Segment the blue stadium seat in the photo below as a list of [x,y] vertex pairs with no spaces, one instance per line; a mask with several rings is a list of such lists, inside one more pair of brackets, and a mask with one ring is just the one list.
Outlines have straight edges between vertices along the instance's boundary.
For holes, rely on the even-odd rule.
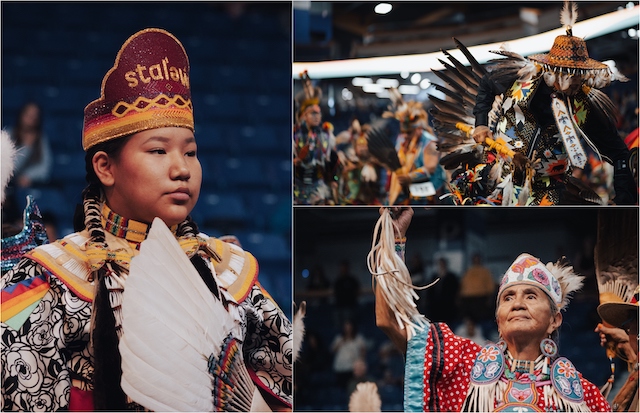
[[59,72],[59,83],[77,86],[86,86],[90,91],[90,98],[95,99],[99,97],[100,91],[100,84],[106,71],[111,67],[112,62],[108,62],[100,60],[74,57],[73,58],[65,59]]
[[252,190],[246,192],[243,196],[250,212],[252,218],[252,222],[256,229],[267,229],[271,231],[280,233],[285,231],[291,227],[291,211],[292,199],[291,192],[277,191]]
[[260,188],[265,182],[265,172],[260,157],[242,157],[244,158],[227,157],[220,166],[220,172],[228,184],[229,189],[234,190],[245,188]]
[[221,151],[225,151],[226,142],[225,141],[225,137],[221,127],[215,124],[211,123],[198,122],[198,118],[196,114],[195,133],[198,150],[199,157],[210,155],[219,155]]
[[288,240],[286,240],[281,235],[263,232],[249,232],[241,235],[243,248],[251,252],[259,261],[289,261],[291,257],[291,251]]
[[[2,87],[2,106],[4,122],[4,126],[13,123],[15,117],[19,109],[27,100],[25,88],[19,86],[13,85],[8,85],[4,84],[6,85]],[[15,114],[8,119],[4,116],[6,112],[11,111],[15,111]]]
[[69,183],[85,182],[85,152],[66,152],[54,154],[54,164],[52,172],[52,180],[56,183],[64,184]]
[[289,157],[285,160],[270,160],[266,162],[265,169],[270,187],[275,189],[286,190],[291,190],[292,186],[292,162]]
[[205,112],[222,118],[236,115],[237,116],[240,105],[240,98],[237,93],[229,93],[206,94],[203,99],[206,106],[204,110]]
[[228,226],[230,222],[235,223],[244,221],[247,217],[247,214],[243,200],[240,196],[232,193],[221,193],[215,194],[210,193],[201,195],[199,200],[194,209],[193,213],[194,219],[200,218],[198,222],[204,225],[222,229]]

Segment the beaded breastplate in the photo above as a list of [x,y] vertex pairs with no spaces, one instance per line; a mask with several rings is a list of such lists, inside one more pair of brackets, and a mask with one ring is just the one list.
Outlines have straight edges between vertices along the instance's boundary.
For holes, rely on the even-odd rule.
[[[556,359],[549,369],[547,360],[541,355],[536,361],[521,361],[513,360],[505,355],[506,350],[492,343],[482,348],[475,360],[470,377],[472,387],[489,389],[495,388],[495,411],[502,411],[523,412],[564,410],[559,404],[566,402],[570,404],[581,404],[584,400],[584,394],[581,382],[576,369],[570,361],[563,357]],[[541,403],[540,396],[550,391],[554,392],[557,397],[551,397]],[[539,392],[538,387],[543,387],[543,391]],[[540,409],[542,405],[546,406],[544,410]],[[547,404],[553,399],[552,405]]]

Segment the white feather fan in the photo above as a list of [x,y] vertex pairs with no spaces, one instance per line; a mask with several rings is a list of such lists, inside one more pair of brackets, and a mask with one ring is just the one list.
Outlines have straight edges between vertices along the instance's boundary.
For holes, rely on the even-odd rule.
[[356,388],[351,395],[350,398],[348,407],[350,412],[381,412],[381,399],[376,384],[372,382],[363,382],[357,384]]
[[[171,232],[161,219],[155,218],[147,239],[142,243],[139,256],[133,257],[123,296],[123,334],[119,346],[122,359],[122,389],[132,400],[153,411],[176,411],[249,410],[255,390],[242,359],[242,351],[236,346],[240,330],[238,308],[233,304],[225,304],[211,293]],[[221,387],[234,390],[224,394],[228,401],[218,397]]]
[[305,332],[305,328],[304,319],[306,312],[306,303],[307,302],[303,301],[294,315],[293,332],[293,361],[297,360],[301,349],[304,337]]

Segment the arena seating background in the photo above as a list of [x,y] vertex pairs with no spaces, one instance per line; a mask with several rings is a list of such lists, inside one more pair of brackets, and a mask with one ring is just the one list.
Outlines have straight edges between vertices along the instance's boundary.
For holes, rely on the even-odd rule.
[[[203,188],[193,216],[202,231],[214,236],[235,234],[246,249],[259,258],[261,281],[287,313],[291,315],[291,163],[290,159],[291,103],[291,3],[229,5],[197,2],[191,3],[106,3],[54,2],[32,3],[2,3],[2,128],[12,127],[20,106],[33,99],[43,110],[44,130],[53,148],[54,162],[50,185],[30,189],[42,211],[55,215],[59,237],[71,233],[73,212],[85,185],[84,153],[80,142],[84,107],[99,96],[102,77],[111,68],[121,44],[134,32],[147,27],[165,28],[181,40],[190,58],[192,95],[199,157],[203,167]],[[19,198],[24,203],[24,191],[20,191]]]

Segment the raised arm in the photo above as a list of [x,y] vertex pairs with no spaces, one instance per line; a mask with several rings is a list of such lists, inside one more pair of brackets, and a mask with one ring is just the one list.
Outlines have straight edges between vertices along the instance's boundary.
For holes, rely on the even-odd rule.
[[407,345],[407,337],[405,329],[401,329],[396,320],[393,312],[376,284],[375,293],[375,308],[376,324],[389,338],[400,351],[404,354],[406,353]]
[[[400,327],[393,311],[388,304],[380,288],[378,282],[375,283],[375,306],[376,324],[389,338],[400,351],[405,354],[407,346],[407,330]],[[396,240],[395,244],[396,252],[404,261],[404,253],[405,235],[414,211],[410,208],[393,207],[390,212],[393,218],[394,230]],[[382,214],[383,210],[381,207],[380,211]]]

